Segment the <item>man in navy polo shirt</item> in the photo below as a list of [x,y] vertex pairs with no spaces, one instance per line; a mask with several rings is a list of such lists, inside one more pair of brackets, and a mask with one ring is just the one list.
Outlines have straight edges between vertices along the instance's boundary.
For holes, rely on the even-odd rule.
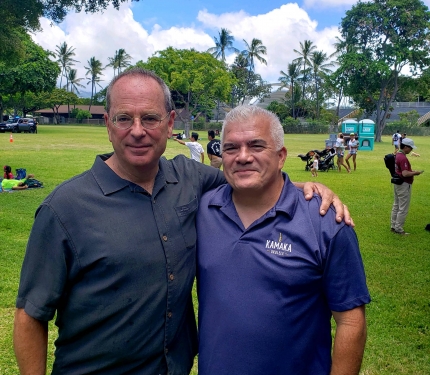
[[[370,300],[356,235],[351,227],[334,221],[334,209],[321,218],[318,210],[319,198],[305,202],[302,192],[291,183],[287,174],[282,172],[287,153],[283,143],[283,130],[276,115],[255,106],[241,106],[234,109],[226,116],[222,133],[222,152],[225,177],[229,183],[203,195],[197,216],[197,274],[199,305],[199,375],[274,375],[295,374],[308,375],[331,374],[359,374],[366,338],[365,306]],[[332,315],[336,323],[336,334],[332,353],[331,322]],[[208,240],[207,233],[218,241]]]

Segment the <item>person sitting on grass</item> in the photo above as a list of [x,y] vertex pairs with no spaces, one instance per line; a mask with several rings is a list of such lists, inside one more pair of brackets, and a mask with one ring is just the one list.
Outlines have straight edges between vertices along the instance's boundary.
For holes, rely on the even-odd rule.
[[4,167],[4,177],[2,178],[7,179],[13,179],[14,177],[12,173],[12,170],[10,166],[6,165]]
[[29,178],[33,178],[34,176],[33,174],[29,174],[26,178],[20,180],[14,179],[4,178],[1,183],[2,189],[5,190],[23,190],[28,188],[27,181]]

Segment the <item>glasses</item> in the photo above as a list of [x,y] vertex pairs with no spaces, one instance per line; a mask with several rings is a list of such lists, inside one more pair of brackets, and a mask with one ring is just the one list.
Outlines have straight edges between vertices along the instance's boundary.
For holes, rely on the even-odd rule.
[[142,126],[146,129],[151,130],[155,129],[160,126],[161,122],[171,115],[168,113],[162,118],[156,114],[148,114],[141,117],[133,117],[129,115],[125,114],[118,114],[112,117],[111,120],[115,126],[119,129],[125,130],[130,128],[133,124],[135,118],[139,118]]

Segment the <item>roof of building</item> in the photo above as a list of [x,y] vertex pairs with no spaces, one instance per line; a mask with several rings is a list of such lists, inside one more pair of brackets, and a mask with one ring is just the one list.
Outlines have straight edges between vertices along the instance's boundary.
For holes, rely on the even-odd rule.
[[[60,105],[58,109],[58,113],[61,114],[67,114],[70,108],[70,111],[74,109],[75,108],[83,110],[87,110],[89,109],[89,105]],[[102,115],[106,112],[104,106],[98,105],[92,105],[90,111],[91,114],[96,115]],[[44,108],[46,109],[41,109],[36,111],[36,113],[40,113],[42,115],[45,113],[52,114],[53,112],[52,108]]]

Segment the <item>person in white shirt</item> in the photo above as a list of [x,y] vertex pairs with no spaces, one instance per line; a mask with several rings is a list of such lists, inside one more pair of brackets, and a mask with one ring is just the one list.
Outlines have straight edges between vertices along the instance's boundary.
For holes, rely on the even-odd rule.
[[398,152],[401,138],[402,138],[401,133],[400,135],[399,130],[397,130],[396,133],[393,134],[392,139],[392,145],[394,145],[394,154]]
[[198,133],[193,132],[190,138],[191,142],[185,142],[181,140],[177,139],[173,139],[176,141],[181,144],[186,146],[190,149],[191,159],[195,160],[198,162],[204,163],[204,150],[201,144],[197,142],[198,138]]

